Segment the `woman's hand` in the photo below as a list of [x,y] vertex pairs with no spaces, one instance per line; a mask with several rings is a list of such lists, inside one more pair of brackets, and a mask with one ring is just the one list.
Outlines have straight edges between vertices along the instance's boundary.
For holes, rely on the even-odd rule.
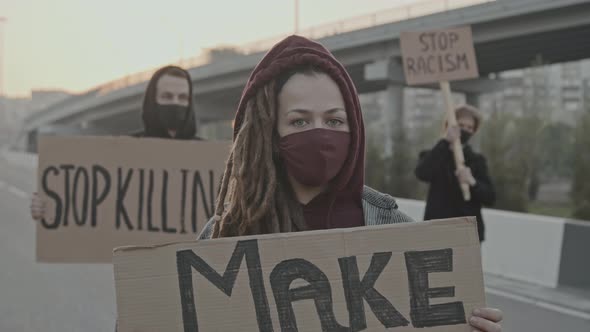
[[476,180],[472,174],[471,169],[468,167],[464,166],[464,167],[459,168],[455,173],[460,183],[464,183],[473,186],[476,184]]
[[446,140],[451,144],[460,139],[461,134],[459,126],[455,125],[456,126],[450,126],[448,127],[446,132],[445,139]]
[[503,314],[501,310],[490,308],[481,308],[473,310],[472,316],[469,320],[470,325],[474,328],[473,332],[501,332],[502,328],[500,324],[503,318]]

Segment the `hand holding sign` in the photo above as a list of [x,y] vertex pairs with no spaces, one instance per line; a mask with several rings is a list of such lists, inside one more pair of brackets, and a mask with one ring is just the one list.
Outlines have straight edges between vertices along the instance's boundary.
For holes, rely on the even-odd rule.
[[[412,32],[401,32],[400,41],[403,55],[404,71],[407,83],[411,85],[439,82],[446,106],[448,126],[452,127],[457,125],[449,81],[454,80],[473,78],[479,77],[470,27],[461,27],[434,31]],[[457,139],[451,143],[457,170],[464,167],[465,162],[461,144]],[[469,201],[471,197],[468,183],[460,183],[465,202]]]
[[464,183],[469,185],[472,186],[476,184],[476,180],[473,175],[471,169],[468,167],[464,167],[456,170],[455,174],[457,177],[460,183]]
[[44,201],[36,191],[32,196],[30,206],[30,210],[32,219],[38,221],[42,219],[46,211],[46,206],[45,199]]
[[449,143],[452,143],[456,141],[460,140],[460,128],[457,126],[448,126],[445,138]]

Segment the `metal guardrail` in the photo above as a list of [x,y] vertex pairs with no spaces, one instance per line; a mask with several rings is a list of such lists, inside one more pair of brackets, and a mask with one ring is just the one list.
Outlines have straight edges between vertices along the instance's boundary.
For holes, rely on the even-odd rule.
[[[305,36],[312,39],[317,39],[385,24],[402,21],[427,15],[437,13],[494,1],[496,0],[428,0],[416,3],[393,8],[391,9],[312,27],[297,32],[297,34]],[[149,80],[151,76],[158,68],[154,68],[149,70],[129,75],[124,77],[101,85],[90,90],[98,89],[100,95],[111,91],[123,88]],[[286,37],[286,35],[281,35],[248,43],[234,47],[235,51],[240,54],[246,55],[266,51],[279,41]],[[209,64],[214,60],[207,53],[198,55],[198,56],[180,60],[173,64],[188,68]]]

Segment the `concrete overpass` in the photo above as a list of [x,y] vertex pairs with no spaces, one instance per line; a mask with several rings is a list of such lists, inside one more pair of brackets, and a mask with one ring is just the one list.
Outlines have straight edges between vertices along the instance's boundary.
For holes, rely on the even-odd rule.
[[[500,0],[401,21],[376,25],[318,39],[331,50],[350,72],[360,93],[388,90],[391,94],[391,109],[394,114],[402,105],[399,96],[404,83],[403,73],[400,66],[399,32],[406,30],[423,30],[462,25],[472,25],[475,47],[482,79],[453,83],[453,89],[467,94],[468,100],[480,93],[493,89],[498,82],[490,78],[490,74],[508,70],[529,67],[534,59],[539,55],[551,63],[572,61],[590,57],[590,0]],[[94,89],[86,93],[66,100],[26,119],[20,141],[34,142],[39,128],[48,125],[76,128],[81,132],[89,132],[111,134],[123,134],[141,128],[139,112],[147,75],[134,82],[119,82]],[[194,93],[199,116],[198,121],[205,122],[231,119],[244,84],[250,72],[264,54],[269,41],[261,41],[259,46],[243,51],[247,54],[231,56],[221,59],[196,59],[190,70],[194,85]],[[28,144],[33,150],[35,144]]]

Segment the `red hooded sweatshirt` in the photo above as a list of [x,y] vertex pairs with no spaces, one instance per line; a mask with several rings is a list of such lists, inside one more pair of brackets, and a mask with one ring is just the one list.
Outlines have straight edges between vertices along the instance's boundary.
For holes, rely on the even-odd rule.
[[364,125],[358,95],[351,79],[344,67],[325,47],[320,44],[303,37],[293,35],[276,44],[264,57],[251,74],[242,95],[235,118],[234,129],[234,141],[242,124],[247,103],[255,95],[257,90],[276,78],[282,73],[295,67],[310,65],[321,69],[337,83],[344,99],[350,130],[350,145],[347,158],[338,175],[331,181],[330,190],[319,195],[306,205],[302,206],[306,223],[310,229],[338,228],[360,226],[364,225],[362,202],[362,194],[364,183],[364,157],[365,145]]

